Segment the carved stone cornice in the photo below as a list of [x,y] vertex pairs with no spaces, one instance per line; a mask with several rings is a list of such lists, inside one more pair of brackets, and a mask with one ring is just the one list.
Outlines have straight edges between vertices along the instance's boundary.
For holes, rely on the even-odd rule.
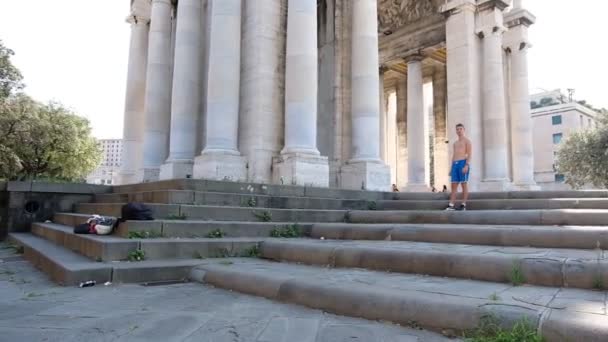
[[448,17],[454,14],[461,13],[459,12],[466,11],[475,12],[477,9],[477,5],[475,0],[448,0],[445,4],[440,7],[440,11],[444,16]]
[[477,4],[478,6],[479,11],[483,11],[497,9],[501,11],[503,11],[508,7],[510,6],[510,1],[508,0],[478,0]]

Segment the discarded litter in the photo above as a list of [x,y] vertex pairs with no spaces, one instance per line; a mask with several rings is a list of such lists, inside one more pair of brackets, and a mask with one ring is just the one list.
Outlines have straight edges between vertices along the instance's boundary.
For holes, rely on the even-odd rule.
[[80,283],[79,287],[81,288],[94,286],[96,285],[96,281],[92,280],[88,281],[85,282],[81,283]]
[[325,238],[324,237],[320,237],[320,240],[325,240]]
[[108,281],[104,283],[104,286],[110,286],[112,283]]

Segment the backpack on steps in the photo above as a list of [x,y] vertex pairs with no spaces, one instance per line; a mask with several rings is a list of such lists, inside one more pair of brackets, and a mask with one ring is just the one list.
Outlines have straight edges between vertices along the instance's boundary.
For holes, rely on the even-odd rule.
[[152,214],[152,210],[147,206],[141,203],[131,202],[133,203],[128,203],[124,205],[121,209],[121,217],[120,221],[123,222],[129,220],[154,220]]

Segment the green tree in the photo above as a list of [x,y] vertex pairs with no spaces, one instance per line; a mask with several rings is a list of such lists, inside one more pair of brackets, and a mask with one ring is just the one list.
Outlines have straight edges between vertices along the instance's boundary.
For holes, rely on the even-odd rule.
[[586,184],[590,184],[596,187],[604,188],[608,188],[608,113],[604,112],[599,115],[597,122],[598,126],[594,129],[577,132],[571,135],[562,143],[557,155],[557,170],[566,176],[566,182],[575,188],[579,188]]
[[0,39],[0,100],[9,96],[15,91],[20,90],[24,87],[22,80],[23,78],[19,70],[13,65],[10,58],[14,55],[13,51],[4,46],[3,42]]
[[91,130],[88,120],[76,115],[62,105],[56,103],[42,104],[36,102],[24,95],[10,96],[2,105],[0,116],[0,136],[4,137],[0,147],[7,154],[2,160],[4,167],[0,168],[0,177],[10,179],[38,179],[42,178],[69,181],[80,181],[99,164],[101,157],[101,151],[96,141],[91,135]]

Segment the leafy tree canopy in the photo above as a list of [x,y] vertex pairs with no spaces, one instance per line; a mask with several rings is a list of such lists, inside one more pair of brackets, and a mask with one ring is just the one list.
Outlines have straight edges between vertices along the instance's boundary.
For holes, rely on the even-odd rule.
[[575,188],[579,188],[587,184],[602,188],[608,188],[608,112],[602,111],[597,119],[597,127],[594,129],[577,132],[571,135],[563,141],[557,155],[557,168],[559,172],[564,174],[566,178],[566,182]]
[[14,55],[13,51],[4,46],[3,42],[0,39],[0,99],[5,98],[12,94],[14,91],[21,90],[24,86],[22,82],[23,77],[20,72],[11,62],[10,58]]

